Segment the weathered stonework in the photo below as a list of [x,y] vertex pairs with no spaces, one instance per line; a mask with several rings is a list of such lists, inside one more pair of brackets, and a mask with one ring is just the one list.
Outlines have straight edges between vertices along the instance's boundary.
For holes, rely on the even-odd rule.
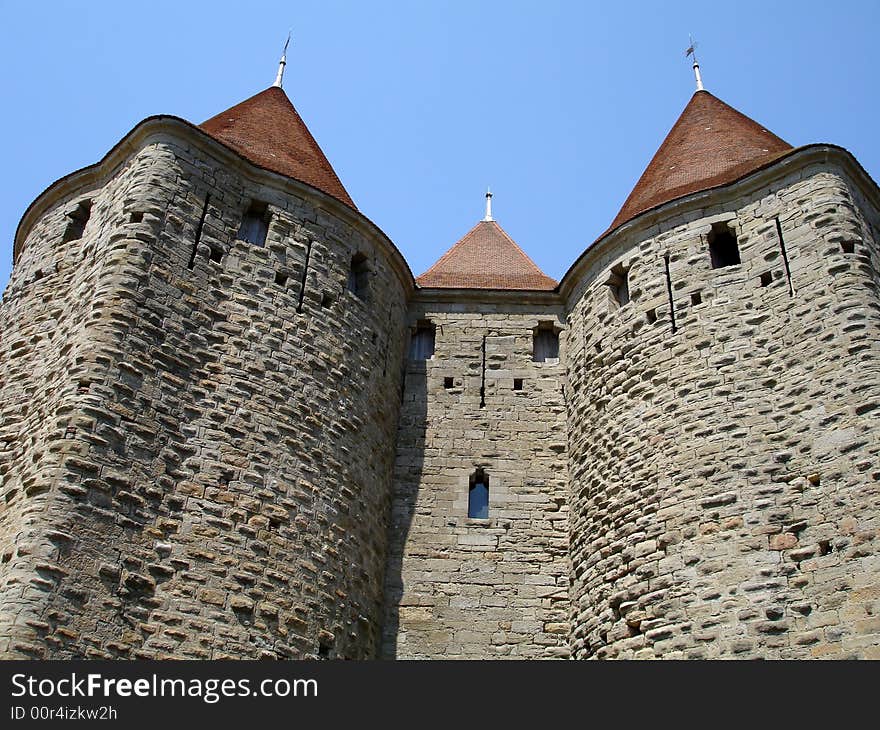
[[[78,190],[43,213],[21,250],[2,308],[3,497],[0,650],[4,655],[46,657],[366,657],[377,651],[386,533],[408,285],[403,262],[382,235],[337,204],[240,164],[236,170],[205,140],[199,149],[182,129],[179,135],[155,134],[98,188]],[[254,198],[268,203],[272,217],[265,248],[236,240],[242,213]],[[81,198],[92,198],[92,214],[82,239],[62,244],[65,212]],[[360,251],[370,265],[369,292],[359,298],[346,288],[351,257]]]
[[[569,350],[573,612],[573,656],[693,658],[700,657],[880,657],[880,553],[878,539],[880,492],[880,362],[880,303],[878,299],[876,213],[836,165],[821,164],[799,169],[768,186],[727,200],[706,200],[704,206],[615,237],[591,261],[571,293]],[[712,270],[705,237],[716,220],[729,219],[738,231],[742,265]],[[607,272],[618,261],[630,267],[632,302],[619,310],[609,304]],[[672,332],[664,256],[668,256],[676,326]],[[778,218],[790,267],[791,291],[775,222]]]
[[[666,198],[657,166],[649,181],[664,202],[627,218],[584,253],[557,287],[529,262],[543,287],[419,288],[393,243],[355,209],[313,139],[304,156],[287,151],[292,170],[320,161],[330,194],[271,171],[272,150],[250,157],[181,119],[157,116],[141,123],[98,164],[54,183],[26,212],[15,241],[15,267],[0,308],[0,657],[655,658],[880,658],[880,191],[848,152],[828,145],[781,149],[743,175],[731,173],[713,187]],[[255,96],[219,121],[257,136],[278,130],[263,106],[252,120],[234,115],[268,100],[296,115],[279,89]],[[736,234],[741,263],[712,269],[708,236],[722,224]],[[240,225],[255,201],[269,207],[266,243],[239,241]],[[489,477],[489,518],[468,518],[468,485],[477,468]],[[407,357],[412,329],[428,319],[436,328],[434,355],[425,361]],[[559,359],[533,362],[533,330],[549,323],[560,336]],[[500,239],[486,235],[458,261],[480,259]],[[92,207],[82,235],[66,233],[86,200]],[[491,287],[514,280],[510,268],[493,261]],[[458,276],[447,258],[438,287]]]
[[[564,370],[558,359],[533,363],[533,330],[545,321],[562,332],[565,315],[560,301],[549,295],[530,303],[523,293],[500,301],[440,301],[441,292],[422,292],[410,307],[410,325],[429,320],[436,328],[436,348],[432,359],[408,361],[399,432],[389,562],[386,578],[386,609],[383,649],[385,657],[422,658],[564,657],[568,655],[568,572],[567,446],[565,436]],[[489,478],[489,519],[468,519],[469,478],[479,467]],[[514,390],[514,379],[522,380],[521,390]]]

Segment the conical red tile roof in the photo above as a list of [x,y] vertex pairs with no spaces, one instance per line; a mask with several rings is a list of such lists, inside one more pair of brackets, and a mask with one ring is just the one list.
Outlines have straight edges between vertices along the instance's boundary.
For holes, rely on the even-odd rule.
[[544,274],[535,264],[495,221],[484,221],[479,222],[426,272],[415,280],[420,287],[552,291],[558,283]]
[[751,119],[723,102],[708,92],[702,90],[696,92],[665,139],[611,225],[612,229],[649,209],[683,196],[732,182],[756,170],[793,149],[790,145]]
[[283,90],[273,86],[213,117],[199,126],[205,132],[259,166],[311,185],[353,208],[356,207],[327,159]]

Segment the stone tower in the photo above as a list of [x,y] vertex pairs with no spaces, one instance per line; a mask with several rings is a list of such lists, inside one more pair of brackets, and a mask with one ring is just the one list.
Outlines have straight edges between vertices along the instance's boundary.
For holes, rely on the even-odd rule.
[[702,89],[696,92],[609,229],[571,268],[561,286],[568,318],[571,584],[571,647],[574,657],[880,657],[880,624],[876,619],[880,566],[877,544],[880,497],[880,361],[878,188],[848,152],[830,145],[791,146]]
[[16,233],[13,274],[0,307],[0,652],[5,657],[328,657],[333,658],[880,657],[880,297],[880,190],[848,151],[826,143],[795,148],[701,88],[694,95],[612,223],[557,283],[542,273],[490,213],[415,281],[396,247],[359,211],[282,89],[277,84],[198,126],[168,115],[143,120],[98,163],[55,182],[27,209]]
[[0,652],[9,657],[368,657],[377,653],[388,511],[408,299],[413,276],[393,244],[360,213],[281,88],[272,87],[198,126],[170,116],[151,117],[135,127],[101,162],[56,182],[33,203],[22,220],[15,245],[15,269],[2,306],[3,487]]
[[[558,341],[566,329],[564,308],[555,281],[544,275],[492,218],[488,213],[422,277],[408,309],[412,340],[398,436],[383,655],[409,658],[513,656],[523,658],[568,656],[568,543],[566,414],[563,385],[565,372]],[[488,491],[488,511],[474,512],[469,497],[479,483]],[[419,349],[420,339],[427,338],[430,347]]]

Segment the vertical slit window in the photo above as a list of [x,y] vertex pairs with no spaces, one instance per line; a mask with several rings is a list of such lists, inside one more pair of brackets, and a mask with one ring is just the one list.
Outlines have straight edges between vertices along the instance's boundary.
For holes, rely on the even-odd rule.
[[779,217],[775,218],[775,222],[780,248],[783,259],[788,287],[790,296],[794,297],[794,291],[793,287],[790,267],[782,229]]
[[[211,194],[206,194],[204,204],[196,230],[188,268],[193,269],[195,264],[195,260],[209,208]],[[213,256],[210,257],[213,261]]]
[[469,486],[468,517],[474,519],[488,519],[489,515],[489,480],[483,469],[478,469],[471,475]]
[[269,212],[267,204],[257,201],[253,201],[250,207],[244,214],[237,237],[238,239],[261,247],[265,245],[271,216]]
[[677,329],[675,317],[675,312],[670,269],[670,256],[667,252],[664,256],[665,273],[669,306],[671,327],[672,333],[676,333]]

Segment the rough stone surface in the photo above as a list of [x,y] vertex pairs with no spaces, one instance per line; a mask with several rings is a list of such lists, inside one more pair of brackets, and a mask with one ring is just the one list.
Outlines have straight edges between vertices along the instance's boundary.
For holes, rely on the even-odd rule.
[[[741,657],[746,658],[877,657],[880,640],[877,599],[880,594],[880,419],[880,312],[876,213],[835,170],[822,166],[787,177],[774,189],[663,222],[650,236],[627,241],[595,263],[570,301],[568,354],[571,494],[572,652],[575,657]],[[726,218],[737,231],[742,264],[712,270],[706,240],[712,223]],[[606,282],[612,265],[630,266],[631,303],[614,307]],[[775,222],[779,217],[795,292],[790,293]],[[664,256],[668,256],[677,331],[672,332]],[[761,275],[769,272],[773,280],[762,286]]]
[[[759,179],[655,211],[608,234],[570,271],[557,293],[509,294],[424,290],[415,292],[390,243],[359,214],[277,175],[256,169],[180,124],[138,145],[131,139],[89,184],[59,183],[38,200],[53,202],[28,224],[0,310],[0,651],[2,657],[239,657],[880,658],[880,296],[877,193],[829,148],[821,164],[794,152]],[[736,231],[742,262],[712,270],[707,235],[721,221]],[[264,247],[236,239],[242,217],[254,199],[267,203],[272,217]],[[532,363],[532,329],[548,320],[561,331],[560,362]],[[410,329],[427,318],[437,327],[434,358],[416,363],[405,358]],[[477,467],[489,475],[489,520],[467,519],[468,479]],[[92,212],[81,239],[63,241],[70,214],[87,198]],[[371,275],[361,296],[349,290],[350,265],[357,252],[364,255]],[[619,303],[614,292],[628,267],[629,301]]]
[[[387,523],[405,320],[406,289],[384,259],[383,247],[309,201],[247,179],[176,142],[149,144],[99,189],[84,191],[47,213],[31,231],[4,297],[0,325],[3,508],[0,529],[2,551],[0,650],[4,656],[57,657],[366,657],[377,653]],[[253,198],[268,203],[272,217],[265,247],[236,240],[241,218]],[[62,243],[66,214],[82,198],[92,198],[92,212],[82,239]],[[349,264],[356,251],[366,255],[371,269],[368,293],[360,298],[347,289]],[[189,266],[207,194],[211,195],[198,248]]]
[[[567,657],[568,573],[567,448],[565,430],[564,370],[557,359],[533,363],[533,329],[545,321],[562,330],[563,306],[415,303],[410,306],[410,324],[429,320],[436,328],[436,348],[432,359],[409,361],[399,430],[386,594],[383,656],[403,658],[492,658]],[[470,477],[480,467],[489,479],[489,518],[468,519]],[[514,390],[514,379],[522,380],[521,390]]]

